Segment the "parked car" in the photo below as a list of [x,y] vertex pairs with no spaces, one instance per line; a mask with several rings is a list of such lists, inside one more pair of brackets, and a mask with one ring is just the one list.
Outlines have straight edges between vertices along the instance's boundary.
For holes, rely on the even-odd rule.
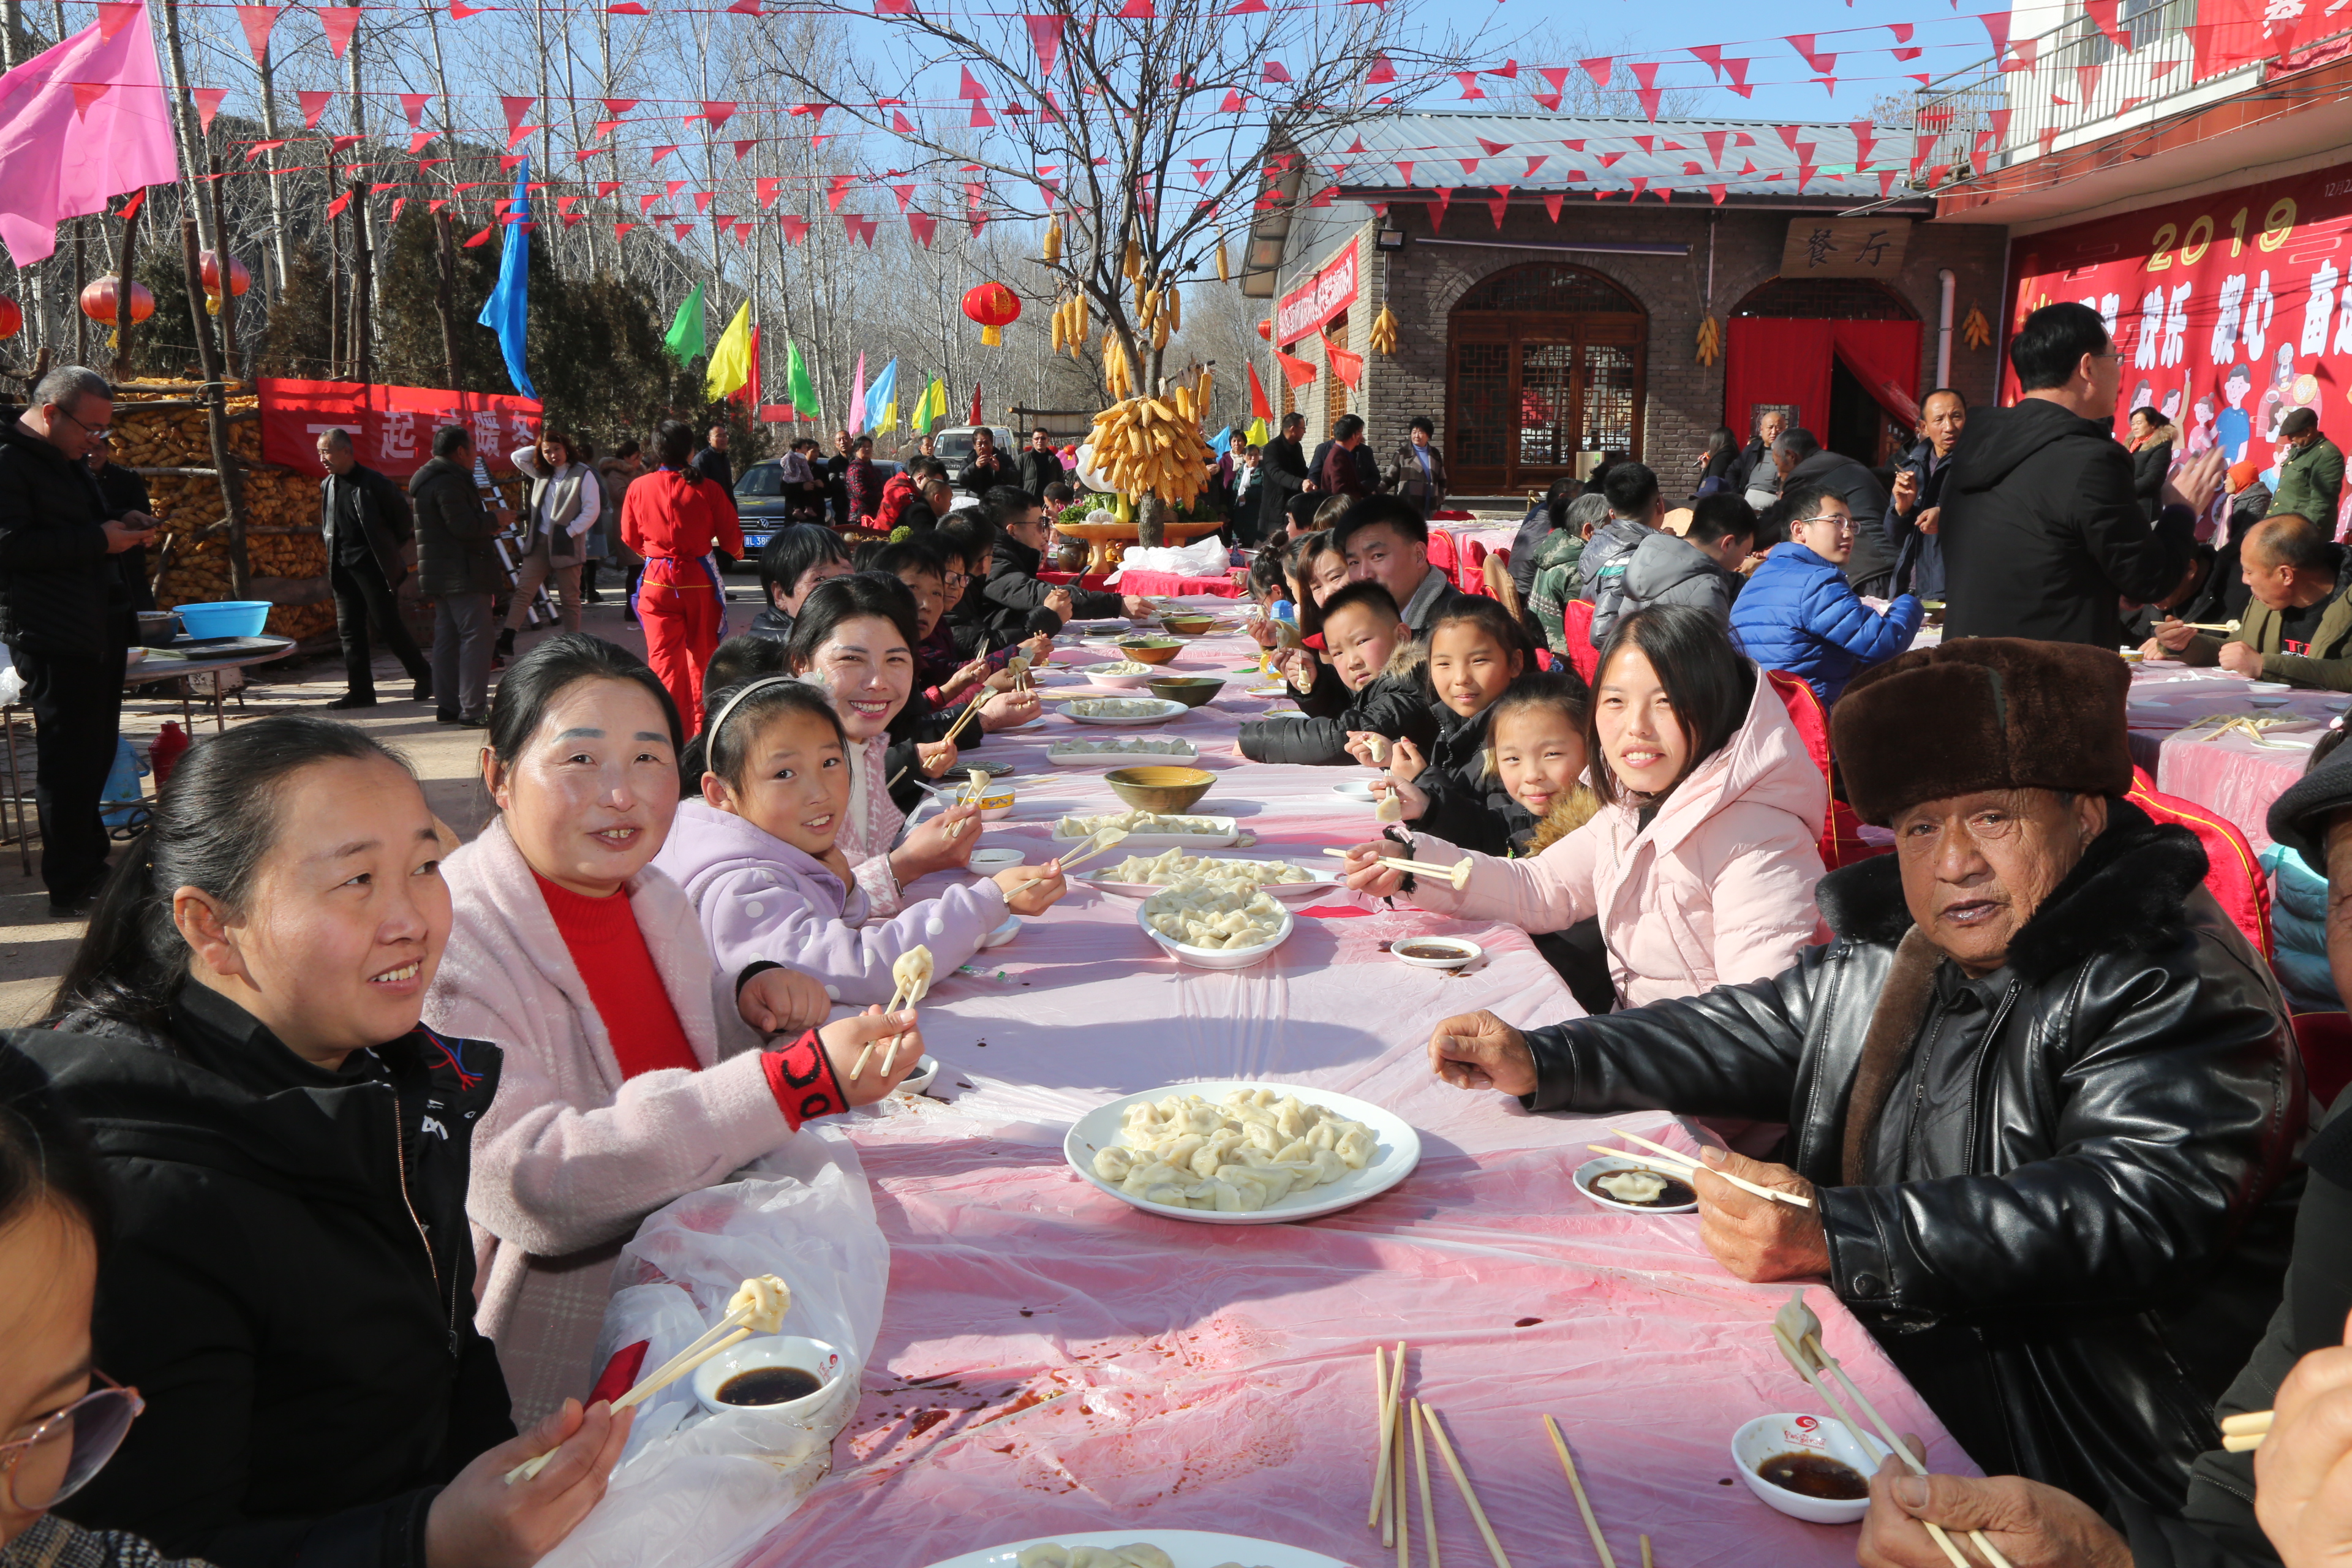
[[[790,523],[791,502],[784,493],[781,462],[772,458],[751,464],[738,479],[733,492],[746,548],[746,563],[755,565],[757,555],[775,531]],[[874,462],[879,485],[899,471],[900,464],[877,458]]]
[[[948,465],[951,479],[971,458],[974,436],[979,426],[942,427],[933,432],[935,452],[940,460]],[[1010,455],[1017,453],[1018,446],[1011,430],[1003,426],[990,426],[998,452]]]

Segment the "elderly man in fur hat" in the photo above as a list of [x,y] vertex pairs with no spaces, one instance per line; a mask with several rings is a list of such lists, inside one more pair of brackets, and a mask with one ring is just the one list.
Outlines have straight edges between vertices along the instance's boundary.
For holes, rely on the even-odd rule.
[[2105,649],[2012,639],[1964,639],[1906,654],[1857,678],[1833,711],[1834,739],[1851,803],[1866,821],[1894,828],[1897,850],[1831,873],[1816,890],[1832,938],[1778,977],[1523,1034],[1486,1013],[1447,1019],[1432,1035],[1433,1068],[1453,1084],[1518,1094],[1529,1110],[1592,1112],[1643,1109],[1788,1123],[1780,1165],[1710,1150],[1708,1164],[1814,1200],[1805,1208],[1754,1198],[1703,1170],[1697,1177],[1705,1243],[1731,1273],[1752,1281],[1822,1278],[1869,1328],[1978,1465],[2053,1483],[2099,1505],[2116,1495],[2177,1509],[2193,1457],[2212,1442],[2211,1407],[2276,1303],[2308,1098],[2282,999],[2268,969],[2201,886],[2208,861],[2193,836],[2128,804],[2125,666]]

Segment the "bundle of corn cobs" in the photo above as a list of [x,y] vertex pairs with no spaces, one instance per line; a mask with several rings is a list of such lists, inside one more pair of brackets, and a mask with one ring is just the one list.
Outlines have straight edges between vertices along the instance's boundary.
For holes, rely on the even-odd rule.
[[[159,607],[223,600],[231,596],[226,530],[219,480],[209,476],[147,475],[152,511],[163,527],[147,547],[149,563],[167,562],[155,589]],[[243,474],[247,528],[290,528],[309,531],[292,534],[249,533],[247,552],[251,578],[323,578],[328,567],[319,524],[318,482],[300,476],[247,466]],[[210,469],[214,461],[205,414],[201,408],[141,409],[143,402],[193,400],[199,389],[188,384],[147,384],[119,385],[112,426],[116,459],[133,468],[189,468]],[[266,627],[269,633],[301,639],[332,631],[334,616],[331,603],[273,607]],[[228,426],[231,452],[248,460],[259,459],[259,424],[249,416]],[[231,416],[257,409],[257,398],[247,394],[226,399]]]
[[1152,493],[1178,506],[1189,505],[1205,487],[1209,469],[1215,460],[1199,424],[1198,411],[1207,408],[1212,386],[1210,374],[1204,369],[1195,383],[1178,385],[1168,398],[1129,396],[1095,416],[1090,439],[1095,468],[1123,495]]

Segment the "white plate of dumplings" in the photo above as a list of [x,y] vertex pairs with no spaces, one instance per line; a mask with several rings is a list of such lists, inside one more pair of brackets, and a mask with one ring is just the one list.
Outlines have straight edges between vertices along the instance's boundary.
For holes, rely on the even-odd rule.
[[1138,1531],[1066,1532],[960,1555],[934,1564],[931,1568],[1348,1568],[1342,1561],[1297,1547],[1217,1532],[1163,1530]]
[[[1422,1149],[1418,1131],[1389,1110],[1346,1095],[1300,1085],[1222,1080],[1175,1085],[1124,1097],[1088,1112],[1073,1125],[1065,1141],[1066,1159],[1083,1179],[1102,1191],[1146,1213],[1212,1225],[1265,1225],[1316,1218],[1351,1207],[1397,1185],[1416,1168]],[[1122,1138],[1130,1106],[1197,1097],[1216,1106],[1238,1092],[1258,1096],[1269,1091],[1276,1099],[1293,1099],[1368,1129],[1374,1143],[1365,1163],[1328,1182],[1295,1188],[1265,1208],[1224,1211],[1150,1201],[1097,1173],[1096,1155],[1107,1147],[1126,1147]],[[1202,1568],[1217,1568],[1223,1558],[1202,1558]],[[1249,1568],[1272,1559],[1244,1559]]]

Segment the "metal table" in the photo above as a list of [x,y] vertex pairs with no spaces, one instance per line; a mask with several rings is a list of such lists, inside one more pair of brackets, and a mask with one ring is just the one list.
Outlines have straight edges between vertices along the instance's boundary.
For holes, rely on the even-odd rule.
[[[126,669],[125,685],[133,688],[186,677],[247,668],[283,658],[295,647],[294,638],[264,635],[249,637],[192,640],[183,637],[171,645],[171,651],[184,651],[190,656],[184,660],[167,660],[152,664],[143,658]],[[225,731],[223,695],[216,683],[208,701],[217,731]],[[184,723],[193,734],[193,695],[184,690],[182,697]],[[207,655],[207,647],[219,650]]]

